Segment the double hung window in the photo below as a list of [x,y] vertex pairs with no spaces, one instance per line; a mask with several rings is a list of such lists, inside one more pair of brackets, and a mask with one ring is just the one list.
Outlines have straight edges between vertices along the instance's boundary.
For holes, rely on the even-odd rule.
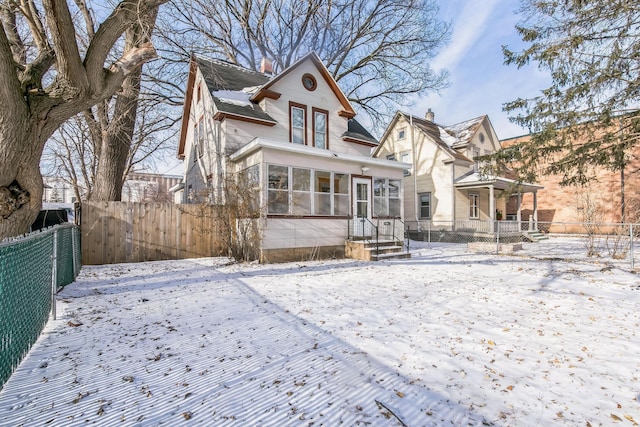
[[292,143],[297,144],[306,145],[306,107],[303,105],[292,103],[290,103],[290,138]]
[[314,147],[324,149],[328,149],[328,113],[327,111],[314,108],[313,111],[313,118],[314,136],[313,143]]

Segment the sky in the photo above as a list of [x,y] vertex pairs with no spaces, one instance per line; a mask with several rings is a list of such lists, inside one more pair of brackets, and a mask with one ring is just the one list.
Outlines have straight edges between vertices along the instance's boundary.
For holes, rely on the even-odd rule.
[[505,45],[513,49],[524,46],[515,28],[520,19],[517,13],[520,0],[440,0],[440,18],[452,24],[452,34],[450,42],[436,57],[432,65],[433,70],[448,69],[450,74],[450,86],[439,93],[430,94],[414,100],[414,106],[402,109],[422,118],[429,107],[434,112],[436,122],[445,125],[450,125],[487,114],[499,138],[503,139],[526,134],[528,131],[510,122],[507,113],[502,111],[503,104],[521,97],[526,98],[535,96],[550,84],[548,74],[531,65],[520,69],[512,65],[505,65],[501,47]]
[[[440,19],[452,25],[451,41],[435,58],[431,65],[434,70],[447,69],[450,75],[449,86],[439,92],[408,100],[407,105],[398,107],[403,111],[422,117],[430,107],[434,113],[436,122],[445,125],[452,125],[483,115],[488,115],[498,137],[504,139],[528,133],[526,129],[510,122],[507,113],[502,111],[503,104],[521,97],[534,97],[550,84],[548,74],[533,65],[521,68],[505,65],[501,46],[506,45],[513,49],[524,46],[514,27],[520,19],[517,13],[520,0],[439,0]],[[180,174],[182,164],[173,157],[162,162],[161,173]]]

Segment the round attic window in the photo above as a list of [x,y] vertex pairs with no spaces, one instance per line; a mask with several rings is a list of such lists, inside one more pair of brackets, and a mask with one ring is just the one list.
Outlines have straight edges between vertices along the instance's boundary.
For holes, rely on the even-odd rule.
[[303,85],[307,90],[312,91],[316,89],[317,85],[317,84],[316,80],[314,76],[308,73],[307,73],[303,75],[302,80]]
[[484,143],[485,139],[485,137],[483,133],[481,132],[479,135],[479,139],[480,143]]

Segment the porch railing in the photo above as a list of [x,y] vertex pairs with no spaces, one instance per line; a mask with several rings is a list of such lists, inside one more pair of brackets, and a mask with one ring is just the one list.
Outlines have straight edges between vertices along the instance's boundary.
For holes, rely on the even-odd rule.
[[385,218],[381,217],[377,218],[373,221],[367,218],[359,217],[349,217],[348,224],[348,240],[361,240],[370,243],[376,243],[376,251],[380,240],[393,240],[398,242],[402,242],[403,247],[409,250],[409,234],[405,222],[398,218]]

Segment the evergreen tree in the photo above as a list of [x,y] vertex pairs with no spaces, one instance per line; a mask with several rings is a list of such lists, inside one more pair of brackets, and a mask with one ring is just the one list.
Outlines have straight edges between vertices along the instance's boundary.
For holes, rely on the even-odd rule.
[[612,171],[623,171],[628,162],[630,149],[636,145],[640,134],[640,113],[637,109],[640,97],[640,0],[522,0],[520,12],[523,18],[516,28],[527,47],[517,53],[504,46],[505,63],[520,66],[536,62],[540,68],[549,72],[553,83],[533,99],[518,99],[505,105],[504,109],[512,114],[511,120],[530,130],[531,137],[500,151],[497,156],[498,163],[506,163],[514,168],[522,181],[532,182],[543,174],[560,174],[563,185],[584,184],[591,179],[592,167],[600,167]]

